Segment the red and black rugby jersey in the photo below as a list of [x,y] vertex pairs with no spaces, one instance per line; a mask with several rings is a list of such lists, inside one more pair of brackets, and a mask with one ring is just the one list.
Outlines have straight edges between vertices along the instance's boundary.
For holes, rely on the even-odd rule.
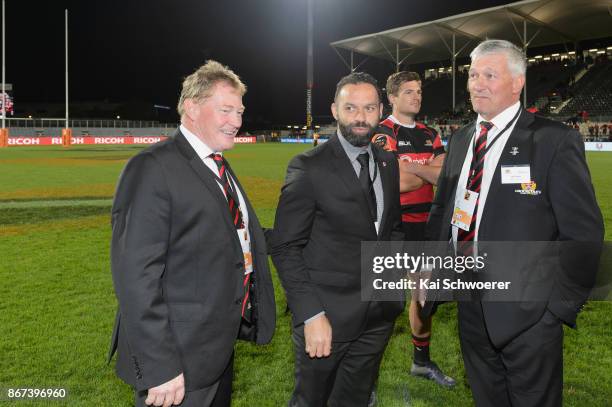
[[[436,130],[421,123],[417,122],[414,128],[405,127],[394,122],[390,117],[380,123],[373,137],[372,142],[388,151],[394,152],[398,158],[418,162],[423,164],[440,155],[445,153],[440,137]],[[426,182],[422,187],[416,190],[400,194],[403,222],[426,222],[433,199],[433,185]]]

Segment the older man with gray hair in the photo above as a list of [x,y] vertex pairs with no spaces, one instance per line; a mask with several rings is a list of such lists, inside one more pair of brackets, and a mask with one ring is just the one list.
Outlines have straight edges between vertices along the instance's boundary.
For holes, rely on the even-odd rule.
[[[518,101],[525,82],[526,63],[523,51],[506,40],[487,40],[478,45],[471,54],[468,88],[477,119],[452,136],[428,223],[427,233],[431,239],[452,242],[458,253],[472,252],[476,241],[480,250],[486,242],[512,242],[516,245],[532,242],[550,242],[572,248],[588,248],[562,252],[558,262],[550,267],[550,278],[541,280],[538,300],[522,297],[512,302],[502,302],[489,292],[472,292],[471,300],[458,302],[459,329],[463,358],[471,389],[477,406],[526,407],[562,406],[562,367],[563,323],[574,328],[577,315],[585,302],[595,281],[596,267],[588,266],[590,260],[598,258],[603,235],[603,221],[595,196],[586,162],[582,139],[576,131],[564,125],[527,112]],[[434,311],[435,294],[424,308],[425,312]],[[511,279],[522,269],[510,267],[507,277]],[[516,258],[507,259],[508,263],[515,264]],[[473,279],[484,278],[474,272]]]

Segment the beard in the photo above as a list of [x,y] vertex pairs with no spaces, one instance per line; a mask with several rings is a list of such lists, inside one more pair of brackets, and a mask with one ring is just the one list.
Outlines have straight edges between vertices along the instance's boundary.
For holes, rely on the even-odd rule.
[[[339,121],[338,122],[338,127],[341,135],[352,145],[358,147],[362,147],[366,146],[370,143],[373,136],[375,132],[376,126],[372,126],[366,122],[354,122],[349,124],[345,124]],[[367,133],[363,134],[364,135],[354,133],[353,130],[354,127],[364,127],[369,129]]]

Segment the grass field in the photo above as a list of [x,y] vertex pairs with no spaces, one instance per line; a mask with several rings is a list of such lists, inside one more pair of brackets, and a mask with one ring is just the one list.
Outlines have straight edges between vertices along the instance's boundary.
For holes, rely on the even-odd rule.
[[[68,396],[65,402],[8,402],[0,405],[130,406],[134,403],[131,389],[116,378],[113,367],[105,364],[116,304],[109,267],[110,207],[116,181],[125,161],[138,151],[140,147],[81,147],[64,150],[58,147],[0,149],[0,328],[0,390],[10,387],[67,388]],[[440,389],[430,382],[407,375],[411,357],[408,322],[405,315],[398,319],[393,337],[385,355],[379,379],[379,407],[404,406],[403,399],[407,398],[412,406],[469,406],[473,404],[463,369],[456,328],[456,311],[454,305],[444,305],[434,319],[433,357],[446,372],[459,380],[453,390]],[[579,330],[565,329],[564,401],[567,406],[612,406],[612,303],[591,302],[578,319]],[[285,301],[281,287],[275,275],[278,321],[276,334],[271,344],[259,348],[247,343],[238,343],[234,388],[234,407],[285,406],[293,385],[293,366],[289,316],[284,315]],[[287,161],[310,146],[262,144],[237,147],[226,155],[242,181],[263,225],[271,227]],[[612,153],[589,153],[588,158],[598,198],[606,223],[606,241],[612,237]]]

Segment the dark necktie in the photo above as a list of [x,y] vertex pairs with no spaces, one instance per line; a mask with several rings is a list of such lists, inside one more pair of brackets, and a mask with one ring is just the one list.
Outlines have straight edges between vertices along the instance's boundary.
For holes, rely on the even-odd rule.
[[357,160],[361,166],[359,174],[359,181],[362,189],[367,199],[369,208],[373,222],[377,221],[377,208],[375,192],[373,186],[369,171],[369,152],[365,152],[358,155]]
[[[219,154],[210,154],[218,168],[219,174],[219,178],[221,179],[224,192],[228,202],[228,206],[233,223],[237,230],[245,227],[240,209],[236,191],[231,188],[230,181],[227,172],[224,158]],[[250,322],[251,320],[251,311],[250,292],[251,284],[250,277],[252,273],[244,275],[243,285],[244,293],[241,314],[243,318]],[[238,237],[242,239],[243,235]]]
[[[473,155],[468,178],[467,189],[474,192],[480,193],[483,175],[488,131],[493,127],[493,123],[482,121],[480,124],[480,131],[475,140]],[[479,201],[480,195],[476,202],[473,215],[471,221],[469,230],[458,229],[457,242],[463,242],[458,244],[458,251],[465,253],[471,252],[471,242],[474,242]]]

